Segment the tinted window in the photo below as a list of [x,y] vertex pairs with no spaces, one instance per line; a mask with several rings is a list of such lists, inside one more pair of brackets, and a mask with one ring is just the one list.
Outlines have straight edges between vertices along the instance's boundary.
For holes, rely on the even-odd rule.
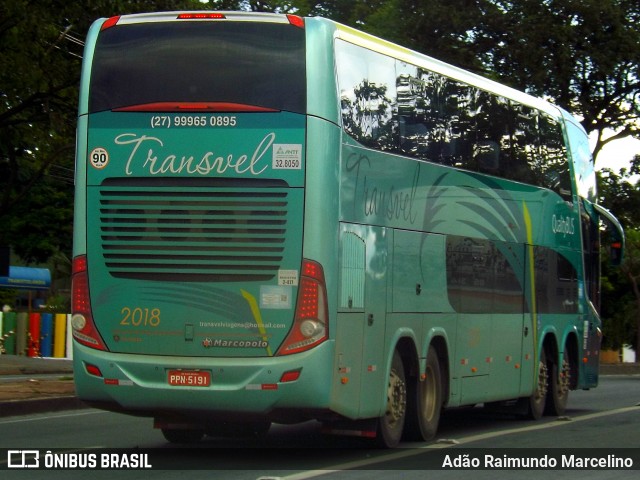
[[562,130],[557,121],[543,113],[500,96],[460,82],[442,75],[339,40],[336,45],[338,75],[342,106],[343,129],[352,137],[364,145],[381,150],[396,152],[423,160],[478,172],[550,189],[570,201],[572,192],[568,160]]
[[579,303],[577,273],[575,268],[567,258],[561,254],[548,248],[535,246],[534,250],[536,306],[539,313],[577,313]]
[[476,142],[474,146],[474,156],[478,171],[497,176],[508,176],[510,160],[510,134],[511,120],[508,100],[484,91],[479,91],[475,108]]
[[522,256],[524,246],[500,242],[494,242],[487,240],[449,235],[447,239],[447,254],[446,258],[448,298],[451,305],[458,313],[523,313],[525,306],[522,282],[513,267]]
[[396,150],[398,142],[397,133],[397,120],[393,110],[396,100],[395,59],[360,48],[348,43],[340,42],[341,48],[336,52],[340,73],[340,95],[343,123],[344,129],[354,138],[363,144],[370,147],[388,151]]
[[596,202],[596,177],[588,138],[584,130],[575,125],[570,122],[566,122],[567,130],[575,174],[578,194],[582,197],[586,198],[592,202]]
[[228,102],[265,107],[302,113],[305,109],[305,75],[304,30],[288,25],[247,22],[163,22],[118,26],[106,29],[99,34],[93,62],[89,107],[91,112],[158,102]]
[[465,168],[471,168],[473,133],[470,127],[469,109],[471,88],[445,77],[405,63],[397,62],[397,109],[399,125],[399,146],[402,153],[433,162]]
[[568,159],[561,127],[555,120],[545,115],[540,115],[540,122],[541,144],[542,151],[541,180],[540,184],[559,193],[565,198],[570,199],[572,190]]

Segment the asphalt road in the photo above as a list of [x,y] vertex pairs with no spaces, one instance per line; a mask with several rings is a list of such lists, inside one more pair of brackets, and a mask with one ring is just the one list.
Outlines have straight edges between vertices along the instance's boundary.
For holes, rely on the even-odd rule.
[[[560,419],[547,417],[539,422],[519,420],[509,415],[489,413],[480,408],[449,411],[443,418],[437,440],[429,443],[403,444],[400,449],[391,451],[377,450],[359,439],[322,436],[315,421],[295,426],[273,426],[266,440],[207,438],[196,447],[174,449],[168,445],[159,431],[153,430],[151,420],[87,409],[0,419],[0,448],[51,450],[55,452],[103,452],[95,449],[123,449],[127,452],[151,452],[150,463],[154,464],[153,479],[255,479],[282,478],[288,480],[301,480],[309,478],[338,479],[434,478],[441,479],[470,477],[476,480],[510,478],[539,480],[544,475],[559,475],[563,478],[619,479],[640,477],[640,471],[598,469],[559,471],[454,470],[442,467],[443,458],[468,458],[489,453],[512,457],[514,447],[537,458],[552,452],[572,452],[566,449],[580,448],[579,454],[595,455],[610,452],[619,456],[629,454],[635,460],[635,468],[640,468],[640,376],[602,376],[599,388],[586,392],[572,392],[566,416]],[[41,470],[29,471],[12,469],[0,472],[1,478],[66,479],[75,476],[92,479],[149,478],[150,472],[142,470],[118,471]],[[0,470],[6,469],[7,461],[0,456]]]

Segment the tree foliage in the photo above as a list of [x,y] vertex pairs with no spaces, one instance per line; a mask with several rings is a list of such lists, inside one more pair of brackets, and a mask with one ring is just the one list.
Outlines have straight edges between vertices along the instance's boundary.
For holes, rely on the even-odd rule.
[[614,212],[625,228],[626,240],[624,259],[622,267],[612,267],[608,264],[606,254],[603,263],[602,300],[603,309],[602,315],[605,320],[605,345],[609,348],[618,349],[625,345],[630,345],[634,348],[637,358],[640,348],[640,181],[637,177],[640,173],[640,155],[635,155],[629,168],[616,173],[609,169],[603,170],[599,176],[599,190],[603,203]]
[[3,0],[0,4],[0,119],[0,243],[9,246],[27,262],[43,262],[58,250],[70,256],[72,236],[74,152],[78,89],[84,37],[92,21],[99,17],[131,12],[164,9],[194,8],[196,1],[128,1],[90,0],[76,1]]

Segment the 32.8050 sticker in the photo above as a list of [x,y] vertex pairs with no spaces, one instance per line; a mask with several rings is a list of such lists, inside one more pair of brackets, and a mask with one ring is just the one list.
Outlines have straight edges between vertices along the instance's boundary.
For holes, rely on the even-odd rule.
[[89,156],[89,161],[92,166],[97,169],[102,169],[106,167],[109,161],[109,156],[107,150],[101,147],[97,147],[92,150]]

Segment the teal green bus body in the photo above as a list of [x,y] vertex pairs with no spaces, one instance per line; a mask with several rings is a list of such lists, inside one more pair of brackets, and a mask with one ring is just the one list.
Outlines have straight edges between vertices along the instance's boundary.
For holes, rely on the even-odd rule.
[[[570,115],[545,103],[506,88],[500,95],[544,113],[562,132],[569,190],[554,190],[455,165],[426,161],[406,152],[368,144],[371,135],[350,133],[341,98],[341,55],[360,48],[397,62],[415,62],[440,74],[495,93],[498,85],[323,19],[304,19],[306,86],[305,111],[166,111],[120,108],[89,112],[93,53],[105,19],[96,22],[87,36],[78,122],[74,258],[85,258],[91,315],[104,349],[96,348],[79,327],[74,330],[75,379],[79,398],[106,409],[205,425],[224,420],[264,419],[278,422],[376,419],[385,415],[394,351],[402,356],[409,393],[423,379],[430,348],[439,356],[445,408],[532,397],[538,385],[542,352],[569,378],[567,389],[596,387],[601,326],[597,311],[597,272],[585,267],[598,252],[585,253],[585,234],[600,218],[593,205],[593,162],[579,158],[574,138],[587,137]],[[290,354],[282,347],[291,332],[302,281],[304,258],[322,266],[326,309],[325,337]],[[396,107],[389,107],[390,117],[420,113],[409,82],[398,79]],[[178,372],[207,372],[207,385],[172,384],[167,377]],[[370,131],[384,130],[384,113]],[[263,18],[253,16],[242,21],[260,23]],[[408,120],[394,129],[413,128]]]

